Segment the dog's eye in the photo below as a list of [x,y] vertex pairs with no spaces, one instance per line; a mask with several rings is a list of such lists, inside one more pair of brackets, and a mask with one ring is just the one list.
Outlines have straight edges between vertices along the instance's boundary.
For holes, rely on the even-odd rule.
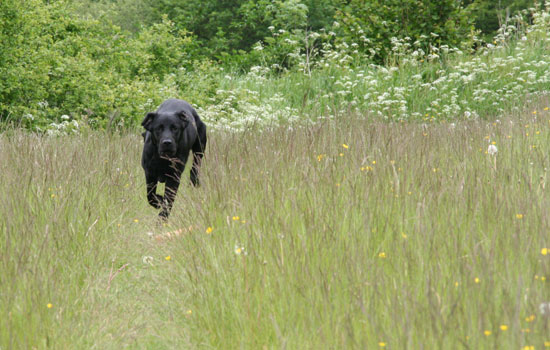
[[177,131],[178,129],[179,128],[175,125],[171,125],[170,129],[173,131]]

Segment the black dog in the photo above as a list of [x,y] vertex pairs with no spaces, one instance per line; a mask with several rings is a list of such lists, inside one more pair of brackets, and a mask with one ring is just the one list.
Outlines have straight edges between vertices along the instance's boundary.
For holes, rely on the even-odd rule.
[[[144,134],[144,147],[142,157],[142,166],[145,172],[147,188],[147,197],[149,204],[158,209],[162,209],[159,216],[166,219],[169,215],[180,183],[180,177],[186,164],[191,149],[193,153],[193,163],[190,175],[191,182],[195,186],[199,185],[199,171],[206,144],[206,126],[200,119],[194,108],[188,103],[182,100],[174,99],[168,99],[154,112],[148,113],[141,124],[147,130]],[[156,193],[158,181],[166,184],[164,197]]]

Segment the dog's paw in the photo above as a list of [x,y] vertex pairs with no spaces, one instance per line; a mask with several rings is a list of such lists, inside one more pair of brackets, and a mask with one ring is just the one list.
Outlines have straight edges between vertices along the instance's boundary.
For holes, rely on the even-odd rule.
[[162,221],[166,221],[168,219],[169,215],[170,214],[168,210],[164,209],[159,213],[159,219],[164,220]]
[[200,182],[198,177],[197,176],[193,176],[193,173],[190,178],[191,182],[194,187],[198,187],[200,186]]

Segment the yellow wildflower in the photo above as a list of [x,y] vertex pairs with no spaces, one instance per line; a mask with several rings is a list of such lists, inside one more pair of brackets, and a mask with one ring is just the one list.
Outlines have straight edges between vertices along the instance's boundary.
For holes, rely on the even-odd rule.
[[169,255],[165,257],[165,260],[170,261],[171,260],[171,256]]
[[348,145],[344,143],[343,145],[342,143],[343,148],[348,149],[349,149],[349,146]]
[[213,232],[213,228],[212,227],[208,227],[206,230],[206,231],[207,234],[211,234]]
[[489,330],[485,330],[484,333],[485,336],[489,336],[493,333]]
[[541,250],[541,254],[545,256],[549,253],[549,252],[548,248],[542,248]]
[[246,255],[245,248],[241,246],[237,245],[235,245],[235,247],[234,251],[236,255],[242,255],[240,254]]
[[47,305],[48,310],[49,308],[50,310],[53,306],[53,304],[49,303]]
[[508,330],[508,326],[506,325],[501,325],[500,328],[501,331],[506,331]]
[[384,252],[380,252],[378,255],[379,258],[386,258],[386,253]]

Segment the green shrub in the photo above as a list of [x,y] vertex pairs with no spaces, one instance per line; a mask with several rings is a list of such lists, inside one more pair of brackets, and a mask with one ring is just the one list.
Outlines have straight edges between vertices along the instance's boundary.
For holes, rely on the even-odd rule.
[[390,54],[392,46],[391,42],[394,37],[402,39],[408,37],[414,41],[420,39],[424,44],[423,51],[430,52],[430,46],[447,45],[453,47],[466,47],[470,45],[468,38],[473,31],[473,21],[466,9],[461,6],[460,2],[453,0],[430,1],[424,0],[352,0],[347,2],[337,11],[335,29],[344,42],[358,44],[357,49],[370,54],[381,64]]
[[165,77],[180,67],[192,67],[193,41],[186,33],[176,30],[173,23],[167,20],[147,28],[134,37],[107,23],[94,20],[83,20],[71,15],[71,8],[66,1],[58,1],[46,4],[38,0],[23,2],[10,0],[2,3],[1,13],[4,24],[2,31],[2,53],[0,61],[0,116],[9,122],[38,130],[62,125],[62,116],[68,116],[70,120],[83,121],[92,127],[134,126],[139,118],[165,98],[177,96],[176,82]]

